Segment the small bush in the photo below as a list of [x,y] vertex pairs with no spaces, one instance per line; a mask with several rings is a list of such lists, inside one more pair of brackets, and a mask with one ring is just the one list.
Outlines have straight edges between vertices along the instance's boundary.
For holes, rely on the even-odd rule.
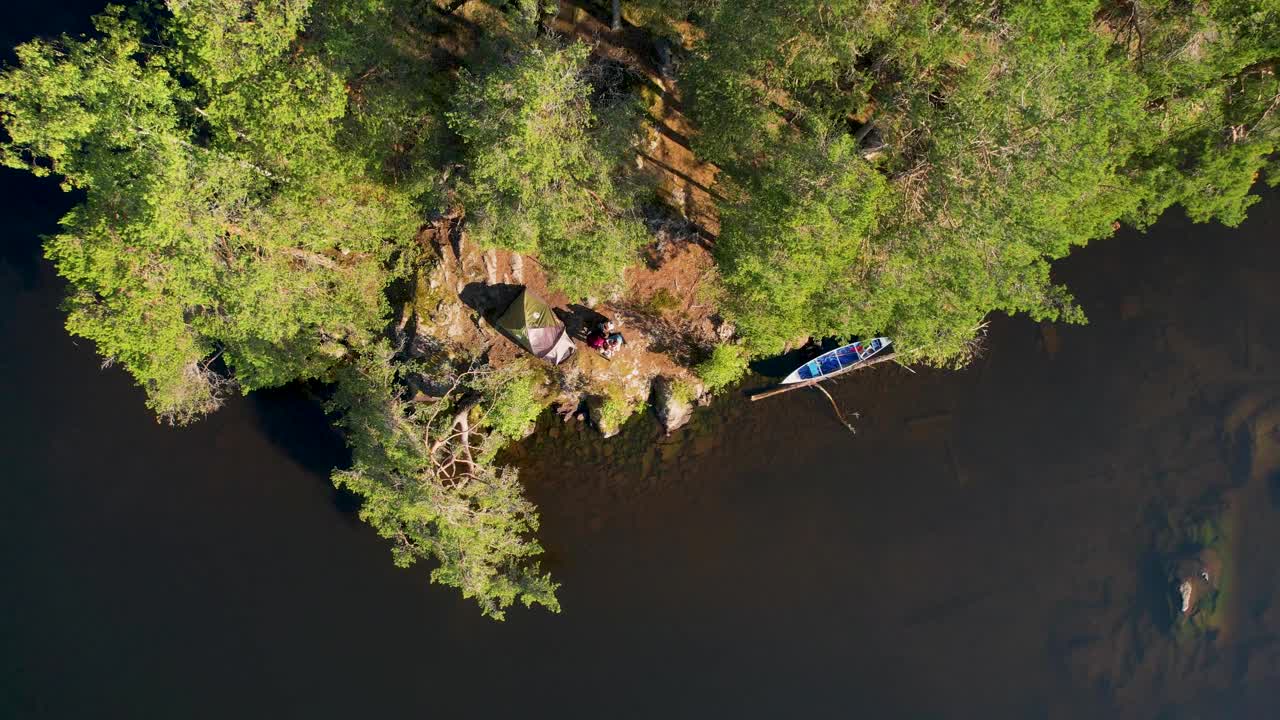
[[547,394],[543,387],[544,375],[538,370],[517,363],[500,370],[486,379],[484,391],[487,397],[483,405],[483,422],[502,440],[496,443],[494,449],[507,441],[520,440],[530,433],[538,416],[547,404]]
[[680,404],[690,404],[694,400],[695,394],[694,389],[686,380],[674,380],[670,386],[670,396],[673,401]]
[[620,391],[611,390],[604,395],[600,405],[596,421],[601,431],[606,435],[611,435],[619,431],[628,418],[636,412],[638,408],[628,403],[626,398]]
[[649,298],[646,304],[650,312],[656,315],[664,315],[680,308],[680,301],[666,288],[660,288]]
[[720,391],[737,381],[747,372],[748,355],[742,347],[734,345],[723,344],[716,347],[709,358],[694,369],[696,373],[705,385],[708,392],[715,393]]

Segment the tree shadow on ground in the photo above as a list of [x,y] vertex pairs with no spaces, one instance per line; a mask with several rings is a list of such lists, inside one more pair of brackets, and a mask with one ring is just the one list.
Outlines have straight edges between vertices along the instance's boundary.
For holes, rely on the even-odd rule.
[[698,332],[680,318],[657,312],[644,303],[628,301],[613,303],[619,313],[625,320],[628,325],[637,330],[648,338],[650,351],[670,356],[675,363],[689,367],[704,359],[708,352],[708,348]]
[[467,283],[459,294],[459,298],[463,304],[475,311],[492,325],[496,320],[519,295],[526,286],[506,283],[488,284],[478,281]]
[[570,304],[565,308],[554,308],[554,312],[564,325],[571,337],[582,342],[586,341],[591,329],[610,318],[592,309],[580,304]]

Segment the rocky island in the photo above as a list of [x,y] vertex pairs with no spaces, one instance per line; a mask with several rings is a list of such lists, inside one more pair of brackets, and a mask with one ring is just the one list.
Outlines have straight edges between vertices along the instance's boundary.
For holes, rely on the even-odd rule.
[[[1242,222],[1260,176],[1275,181],[1280,118],[1280,9],[1274,2],[1202,4],[1099,2],[976,4],[643,0],[610,3],[465,0],[168,0],[107,9],[89,35],[31,40],[0,76],[0,161],[57,180],[81,199],[44,248],[68,284],[66,328],[135,380],[158,419],[181,426],[213,413],[231,393],[313,382],[352,449],[352,465],[334,470],[333,482],[362,498],[360,516],[391,544],[396,563],[431,562],[433,581],[458,588],[495,619],[516,602],[557,610],[556,583],[538,564],[538,513],[498,454],[551,407],[613,436],[641,409],[652,408],[669,431],[688,421],[695,406],[739,381],[749,363],[814,338],[892,336],[901,361],[957,368],[978,354],[989,312],[1024,313],[1047,323],[1084,320],[1068,289],[1051,280],[1051,262],[1125,224],[1144,228],[1175,204],[1196,221]],[[560,365],[532,358],[492,323],[523,288],[545,298],[575,335],[596,315],[617,322],[628,342],[607,359],[583,346]],[[1175,571],[1183,611],[1205,607],[1216,575],[1205,557]]]

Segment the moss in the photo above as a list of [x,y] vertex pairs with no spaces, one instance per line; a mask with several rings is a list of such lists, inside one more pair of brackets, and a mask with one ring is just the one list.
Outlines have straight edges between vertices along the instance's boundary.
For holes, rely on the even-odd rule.
[[629,403],[621,388],[610,387],[600,399],[595,416],[595,420],[603,434],[611,436],[619,432],[629,418],[644,407],[644,402],[634,405]]

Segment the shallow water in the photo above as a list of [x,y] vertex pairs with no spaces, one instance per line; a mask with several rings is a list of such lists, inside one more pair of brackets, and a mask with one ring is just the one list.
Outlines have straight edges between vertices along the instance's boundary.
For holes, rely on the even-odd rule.
[[[514,451],[541,512],[548,565],[563,583],[561,616],[516,610],[504,625],[486,621],[452,590],[428,586],[425,569],[394,569],[386,546],[353,516],[351,500],[328,487],[327,471],[347,458],[314,402],[299,388],[240,399],[197,427],[177,431],[154,425],[136,388],[61,330],[60,284],[39,256],[38,241],[70,201],[51,184],[0,173],[8,220],[0,265],[0,396],[6,400],[0,443],[5,489],[0,525],[0,718],[469,716],[604,717],[1270,717],[1280,671],[1280,433],[1280,196],[1272,192],[1238,231],[1168,219],[1146,235],[1129,232],[1076,253],[1056,268],[1091,317],[1088,327],[1042,326],[1024,319],[994,318],[986,355],[962,373],[911,372],[883,365],[831,388],[843,408],[861,413],[854,437],[837,422],[826,399],[807,390],[753,404],[731,395],[700,414],[695,427],[664,439],[646,418],[609,443],[546,418],[544,432]],[[1220,517],[1230,536],[1227,606],[1217,635],[1190,636],[1174,628],[1166,568],[1189,526],[1206,517]],[[4,31],[7,45],[38,31],[74,27],[89,11],[56,7],[40,17],[16,17]]]

